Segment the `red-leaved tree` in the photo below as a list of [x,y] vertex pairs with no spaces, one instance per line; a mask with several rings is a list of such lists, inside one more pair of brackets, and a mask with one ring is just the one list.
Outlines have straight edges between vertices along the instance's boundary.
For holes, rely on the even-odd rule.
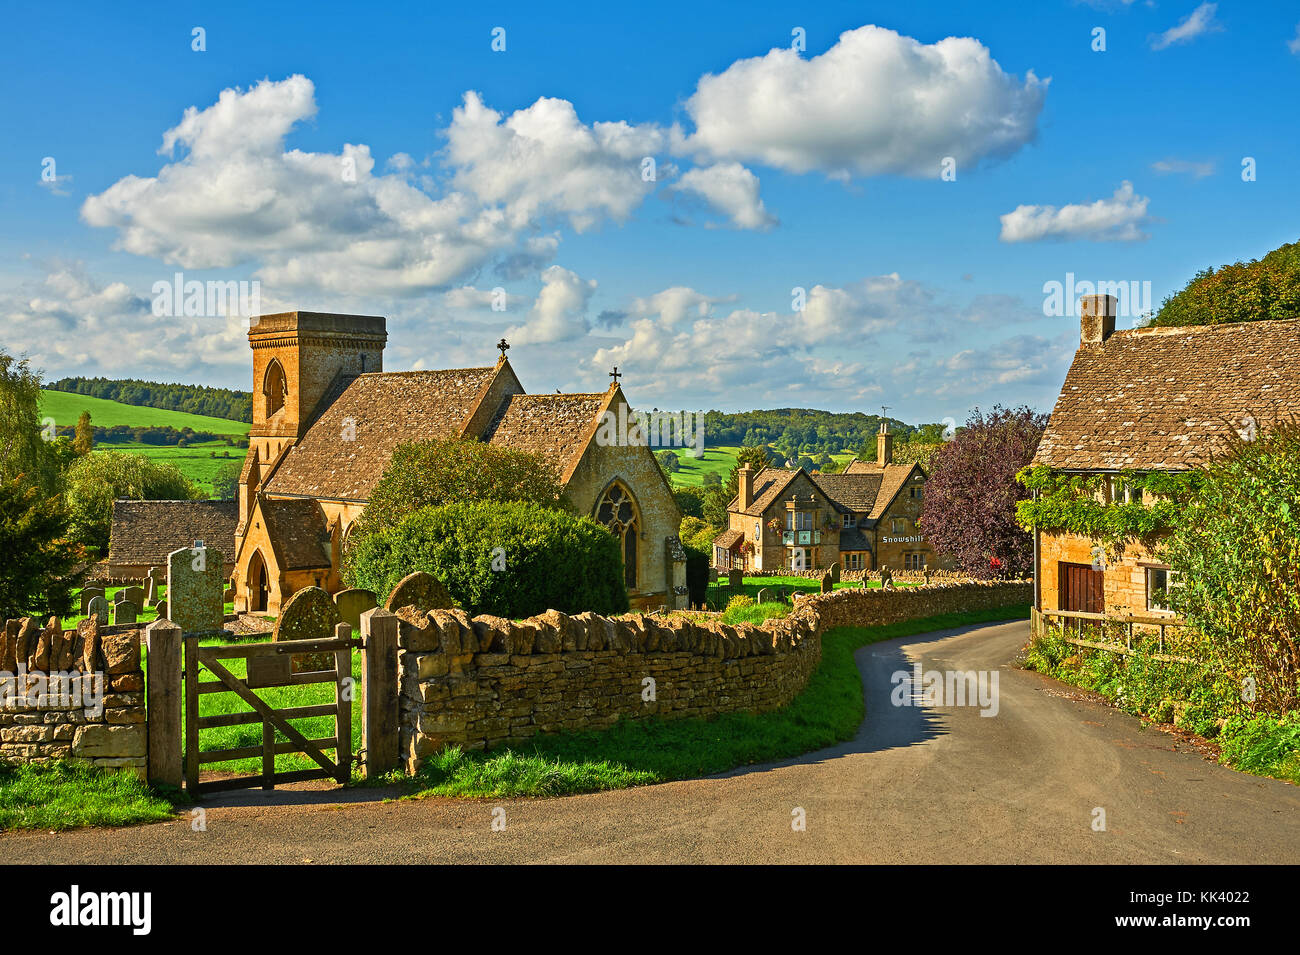
[[1017,472],[1031,462],[1049,417],[1026,407],[1007,409],[998,404],[986,416],[977,408],[951,440],[944,443],[930,459],[921,518],[922,529],[936,550],[953,556],[960,570],[980,579],[1029,577],[1033,570],[1032,536],[1017,524],[1015,505],[1029,494],[1015,479]]

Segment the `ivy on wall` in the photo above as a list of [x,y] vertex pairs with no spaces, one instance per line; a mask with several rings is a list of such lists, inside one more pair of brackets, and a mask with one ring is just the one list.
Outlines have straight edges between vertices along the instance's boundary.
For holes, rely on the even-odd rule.
[[[1197,492],[1203,480],[1202,472],[1124,471],[1108,474],[1085,474],[1067,473],[1040,465],[1024,468],[1017,475],[1017,481],[1034,493],[1032,497],[1017,504],[1017,520],[1025,529],[1074,534],[1099,541],[1112,549],[1129,539],[1148,541],[1173,529],[1182,514],[1187,503]],[[1108,485],[1113,480],[1118,488],[1129,487],[1131,500],[1108,500]]]

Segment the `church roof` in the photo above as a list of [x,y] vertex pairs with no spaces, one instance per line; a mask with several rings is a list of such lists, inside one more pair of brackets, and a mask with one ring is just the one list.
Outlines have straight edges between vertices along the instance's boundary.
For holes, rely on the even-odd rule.
[[331,566],[331,541],[323,510],[314,499],[275,499],[261,498],[259,511],[266,523],[267,534],[276,551],[277,561],[281,570],[311,569]]
[[235,555],[235,530],[238,517],[238,503],[234,501],[193,500],[171,501],[114,500],[110,530],[109,560],[115,564],[167,566],[167,555],[180,548],[192,546],[197,539],[220,552],[229,563]]
[[1160,327],[1115,331],[1103,343],[1084,344],[1077,350],[1033,463],[1067,470],[1186,469],[1206,462],[1234,431],[1249,431],[1248,416],[1260,430],[1272,421],[1300,414],[1300,319],[1172,328]]
[[483,436],[489,443],[535,454],[552,463],[562,478],[574,466],[588,444],[587,435],[598,425],[598,414],[610,397],[606,394],[513,394],[505,401]]
[[332,500],[367,501],[399,443],[458,437],[481,398],[496,369],[485,367],[429,371],[368,373],[340,379],[322,404],[324,408],[305,434],[286,455],[265,489],[271,495],[298,495]]

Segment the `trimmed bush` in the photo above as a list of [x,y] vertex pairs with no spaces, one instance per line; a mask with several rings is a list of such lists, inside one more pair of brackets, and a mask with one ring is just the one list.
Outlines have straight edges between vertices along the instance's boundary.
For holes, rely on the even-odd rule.
[[590,611],[606,615],[625,612],[629,607],[618,543],[606,529],[585,517],[520,502],[472,502],[422,508],[400,520],[396,525],[369,535],[356,545],[344,575],[349,586],[373,590],[382,602],[401,578],[417,570],[428,572],[442,582],[459,605],[469,611],[519,619],[554,609],[567,613]]

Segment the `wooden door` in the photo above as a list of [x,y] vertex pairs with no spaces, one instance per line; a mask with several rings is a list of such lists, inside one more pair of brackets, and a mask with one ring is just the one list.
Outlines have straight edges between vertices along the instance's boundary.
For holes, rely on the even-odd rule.
[[1091,613],[1104,613],[1105,609],[1103,588],[1104,572],[1100,570],[1094,570],[1091,565],[1060,562],[1058,572],[1058,584],[1060,595],[1060,610],[1079,611]]

